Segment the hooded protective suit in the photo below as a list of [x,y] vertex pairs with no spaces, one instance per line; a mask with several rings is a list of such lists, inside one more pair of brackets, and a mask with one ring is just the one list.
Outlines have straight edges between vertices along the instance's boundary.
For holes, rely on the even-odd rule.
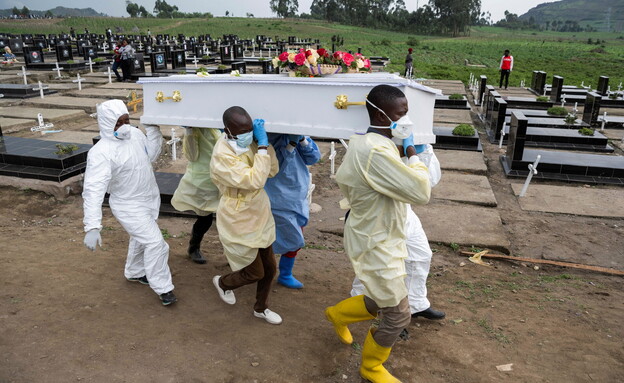
[[[418,216],[414,212],[408,203],[406,207],[407,214],[405,227],[406,239],[406,244],[408,256],[405,260],[406,273],[405,282],[408,292],[408,299],[410,307],[410,312],[413,314],[425,310],[430,307],[430,303],[427,297],[427,291],[426,282],[430,267],[432,253],[428,240]],[[441,177],[440,163],[434,153],[431,145],[427,145],[427,149],[418,155],[419,158],[428,168],[431,187],[437,185]],[[353,282],[351,294],[353,296],[364,294],[364,287],[360,280],[356,277]]]
[[302,248],[305,243],[301,228],[307,225],[309,217],[309,208],[307,197],[310,179],[310,175],[307,166],[317,163],[320,159],[320,152],[317,145],[309,137],[305,138],[307,145],[298,144],[293,150],[289,150],[289,136],[284,134],[269,134],[269,141],[275,150],[279,165],[279,171],[276,176],[267,180],[265,189],[270,199],[272,212],[276,226],[276,239],[273,245],[274,253],[282,254]]
[[83,199],[84,203],[84,228],[86,232],[96,229],[101,230],[102,211],[101,206],[106,192],[110,193],[109,202],[113,214],[130,236],[129,248],[125,270],[125,278],[137,278],[146,276],[152,289],[159,295],[173,290],[171,275],[167,262],[169,249],[156,222],[160,205],[160,197],[151,162],[157,159],[162,146],[162,136],[158,127],[146,125],[147,137],[137,128],[131,128],[129,136],[125,139],[119,139],[114,136],[114,129],[119,117],[129,112],[121,100],[111,100],[98,105],[97,112],[101,140],[89,151],[84,181]]

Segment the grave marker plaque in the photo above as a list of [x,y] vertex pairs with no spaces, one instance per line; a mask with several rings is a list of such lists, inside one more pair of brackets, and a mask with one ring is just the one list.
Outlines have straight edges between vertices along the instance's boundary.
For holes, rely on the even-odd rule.
[[609,77],[605,76],[600,76],[598,80],[598,85],[596,91],[598,93],[602,96],[606,96],[608,95],[609,81]]
[[483,96],[485,92],[487,83],[487,76],[483,75],[480,75],[479,88],[478,98],[478,102],[481,103],[483,99]]
[[590,125],[595,125],[598,123],[598,119],[600,112],[600,105],[602,98],[602,96],[596,92],[589,92],[586,97],[586,101],[585,101],[582,120],[586,123]]
[[97,50],[92,46],[84,46],[83,49],[83,57],[86,62],[90,57],[92,60],[98,57]]
[[135,53],[135,57],[133,60],[133,73],[145,73],[145,65],[144,58],[143,54],[139,53]]
[[67,45],[63,45],[59,44],[56,47],[56,53],[57,61],[60,62],[68,61],[69,60],[73,60],[73,53],[71,47]]
[[11,49],[14,54],[17,53],[22,53],[23,51],[23,43],[21,39],[11,38],[13,39],[9,39],[9,44]]
[[38,47],[34,46],[32,47],[25,47],[24,50],[24,56],[26,64],[44,63],[44,57],[42,49]]
[[186,67],[185,52],[182,50],[171,50],[171,55],[172,69],[183,69]]
[[245,74],[246,72],[246,63],[242,61],[238,61],[236,62],[232,62],[231,66],[233,71],[237,70],[240,74]]
[[500,98],[494,98],[493,103],[493,108],[489,122],[489,128],[494,131],[494,136],[495,140],[499,140],[501,135],[506,116],[507,107],[507,103],[504,99]]
[[165,52],[159,51],[161,52],[153,52],[151,56],[151,68],[152,72],[162,71],[167,69],[167,65],[166,56]]
[[509,166],[512,169],[518,168],[514,164],[522,161],[525,146],[527,126],[528,126],[528,119],[520,112],[513,112],[511,115],[511,121],[507,144],[506,158]]
[[4,51],[4,47],[6,46],[10,46],[9,39],[7,38],[0,38],[0,50]]
[[262,73],[265,74],[273,74],[278,73],[276,69],[273,65],[272,60],[264,60],[266,61],[262,61]]
[[221,46],[220,49],[220,54],[221,62],[223,62],[226,60],[230,60],[231,58],[231,47],[227,45],[225,46]]
[[42,38],[35,38],[33,42],[34,46],[42,50],[47,47],[46,40]]
[[555,103],[559,103],[561,100],[564,78],[560,76],[554,75],[551,90],[550,96],[550,100]]
[[241,44],[234,44],[233,48],[234,58],[243,58],[243,45]]

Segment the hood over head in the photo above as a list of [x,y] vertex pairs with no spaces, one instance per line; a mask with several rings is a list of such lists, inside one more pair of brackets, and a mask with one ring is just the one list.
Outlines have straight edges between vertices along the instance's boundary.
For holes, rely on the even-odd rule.
[[97,118],[101,137],[108,139],[115,139],[113,134],[116,123],[121,116],[128,113],[127,107],[122,100],[110,100],[97,105]]

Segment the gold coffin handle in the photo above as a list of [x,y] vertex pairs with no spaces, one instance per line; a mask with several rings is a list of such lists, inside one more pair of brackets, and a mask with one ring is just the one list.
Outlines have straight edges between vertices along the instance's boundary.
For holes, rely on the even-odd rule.
[[365,101],[359,102],[349,102],[348,99],[347,95],[342,94],[344,95],[338,95],[334,104],[337,109],[346,109],[350,105],[365,105],[366,103]]
[[180,102],[182,99],[181,92],[178,90],[174,90],[172,96],[170,97],[166,97],[164,96],[164,92],[160,91],[157,91],[156,96],[156,101],[160,103],[170,99],[174,101],[175,102]]

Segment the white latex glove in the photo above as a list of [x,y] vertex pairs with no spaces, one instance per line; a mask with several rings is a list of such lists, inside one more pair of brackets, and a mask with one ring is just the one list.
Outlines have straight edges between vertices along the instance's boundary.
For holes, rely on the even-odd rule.
[[101,248],[102,242],[100,234],[100,230],[96,229],[92,229],[86,233],[84,240],[85,245],[89,250],[94,251],[96,250],[96,245],[99,245]]

